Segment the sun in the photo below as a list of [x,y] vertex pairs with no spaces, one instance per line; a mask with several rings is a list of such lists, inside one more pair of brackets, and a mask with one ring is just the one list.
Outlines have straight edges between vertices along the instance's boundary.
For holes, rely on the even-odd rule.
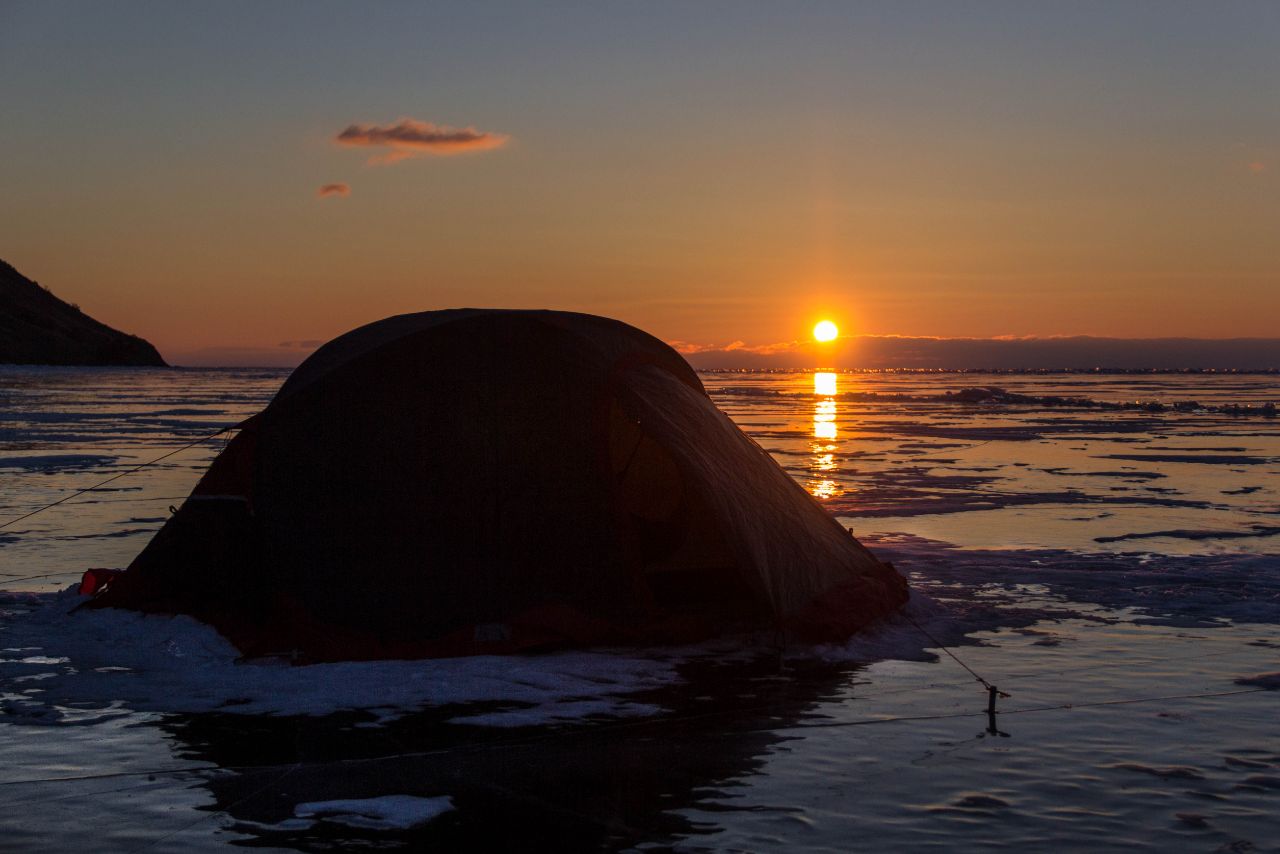
[[822,320],[816,324],[813,330],[813,337],[820,342],[827,342],[835,340],[839,334],[839,330],[835,323],[829,320]]

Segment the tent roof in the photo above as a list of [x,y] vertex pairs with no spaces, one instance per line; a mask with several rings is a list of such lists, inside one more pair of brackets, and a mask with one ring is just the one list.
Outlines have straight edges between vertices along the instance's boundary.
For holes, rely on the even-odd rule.
[[293,371],[277,395],[280,400],[317,381],[335,369],[403,338],[453,323],[509,316],[550,324],[571,333],[600,350],[603,358],[624,348],[640,349],[665,362],[691,384],[701,389],[701,384],[692,368],[668,345],[651,335],[620,321],[583,313],[548,310],[459,308],[396,315],[364,325],[331,340],[319,348]]

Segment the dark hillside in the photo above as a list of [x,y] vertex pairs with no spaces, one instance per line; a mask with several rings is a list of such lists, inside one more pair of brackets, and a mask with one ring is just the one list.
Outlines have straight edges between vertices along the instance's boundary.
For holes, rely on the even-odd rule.
[[164,361],[153,345],[139,337],[120,332],[87,316],[76,307],[61,300],[35,282],[24,277],[8,264],[0,260],[0,363],[66,365],[166,366]]

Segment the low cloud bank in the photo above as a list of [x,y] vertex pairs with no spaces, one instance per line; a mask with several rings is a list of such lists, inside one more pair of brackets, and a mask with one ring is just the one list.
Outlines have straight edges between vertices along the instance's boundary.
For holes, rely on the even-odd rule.
[[722,346],[701,346],[687,342],[672,342],[697,369],[777,369],[827,367],[842,369],[1034,369],[1280,369],[1280,339],[1260,338],[1218,339],[1169,338],[1151,339],[1102,338],[1085,336],[1032,338],[940,338],[881,336],[844,337],[830,346],[801,341],[748,348],[740,342]]

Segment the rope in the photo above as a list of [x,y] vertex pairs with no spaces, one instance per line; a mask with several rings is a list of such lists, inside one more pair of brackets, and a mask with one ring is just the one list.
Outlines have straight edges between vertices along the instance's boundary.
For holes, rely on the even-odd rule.
[[46,510],[64,503],[79,496],[97,489],[118,479],[160,462],[183,451],[235,429],[239,425],[228,425],[213,433],[195,440],[186,445],[170,451],[157,458],[144,462],[93,485],[66,496],[58,500],[42,506],[21,516],[9,520],[0,524],[1,530]]
[[66,576],[70,578],[77,577],[83,572],[75,571],[64,571],[49,573],[38,575],[14,578],[6,575],[1,577],[6,584],[13,584],[62,576]]
[[997,693],[1001,696],[1006,698],[1010,695],[997,689],[994,685],[980,675],[970,667],[938,640],[906,612],[902,610],[901,615],[927,638],[973,676],[988,692]]
[[[136,496],[134,497],[99,498],[84,502],[80,502],[77,506],[81,504],[130,503],[168,501],[181,501],[187,496]],[[8,509],[15,510],[24,507],[40,507],[40,505],[31,503],[5,505]]]

